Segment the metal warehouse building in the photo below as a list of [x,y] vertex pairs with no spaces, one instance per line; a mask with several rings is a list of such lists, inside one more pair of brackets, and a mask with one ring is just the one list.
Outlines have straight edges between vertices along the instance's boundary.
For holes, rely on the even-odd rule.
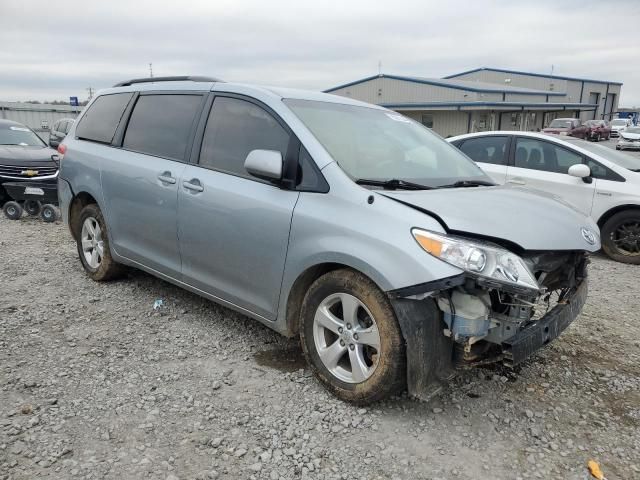
[[438,79],[382,74],[358,80],[326,90],[326,92],[380,105],[395,110],[420,122],[446,137],[465,133],[490,130],[513,130],[536,131],[545,127],[556,117],[576,117],[582,120],[595,119],[611,119],[617,111],[620,92],[622,84],[617,82],[539,74],[492,68],[479,68]]

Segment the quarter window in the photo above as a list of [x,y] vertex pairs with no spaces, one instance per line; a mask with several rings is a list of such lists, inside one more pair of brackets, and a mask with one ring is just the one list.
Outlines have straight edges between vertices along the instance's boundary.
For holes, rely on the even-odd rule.
[[503,165],[507,165],[507,153],[508,137],[504,136],[488,136],[486,137],[474,138],[466,140],[459,149],[476,162]]
[[126,107],[133,95],[133,93],[116,94],[102,95],[95,100],[84,114],[76,130],[76,136],[81,139],[94,141],[102,143],[111,143],[119,123]]
[[517,140],[515,154],[515,167],[559,173],[568,173],[569,166],[582,163],[582,156],[559,146],[554,145],[550,143],[533,139],[519,138]]
[[250,102],[234,98],[222,97],[216,97],[207,122],[202,145],[199,163],[204,166],[228,173],[255,179],[246,172],[244,165],[247,156],[252,150],[259,149],[280,151],[284,160],[289,142],[289,135],[283,127],[265,110]]
[[137,101],[128,124],[123,143],[123,148],[152,155],[178,160],[185,160],[189,137],[195,117],[203,97],[199,95],[141,95]]

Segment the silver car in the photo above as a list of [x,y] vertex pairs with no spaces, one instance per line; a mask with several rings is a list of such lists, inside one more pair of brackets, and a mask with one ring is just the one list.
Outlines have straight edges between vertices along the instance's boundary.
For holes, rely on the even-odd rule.
[[99,93],[71,129],[58,151],[62,154],[59,193],[63,217],[77,243],[80,260],[89,277],[99,282],[121,276],[126,266],[138,268],[254,318],[286,336],[299,335],[306,358],[319,380],[339,398],[358,403],[372,402],[407,389],[413,395],[427,399],[460,367],[497,360],[515,366],[560,334],[578,315],[586,299],[588,254],[601,248],[598,229],[591,219],[552,197],[495,185],[468,157],[416,122],[390,110],[336,96],[297,90],[236,84],[200,77],[169,77],[127,81]]

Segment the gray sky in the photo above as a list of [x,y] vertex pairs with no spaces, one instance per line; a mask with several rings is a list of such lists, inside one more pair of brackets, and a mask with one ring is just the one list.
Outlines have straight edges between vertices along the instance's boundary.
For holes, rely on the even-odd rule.
[[345,1],[272,1],[212,0],[207,1],[71,0],[66,1],[0,0],[0,100],[55,99],[66,100],[73,94],[85,99],[87,87],[104,88],[124,79],[148,76],[148,62],[153,62],[154,75],[202,74],[231,80],[320,90],[377,73],[380,59],[383,73],[437,77],[483,66],[548,73],[553,63],[556,74],[624,82],[619,106],[640,106],[640,6],[637,0],[620,0],[613,2],[598,0],[461,1],[443,0]]

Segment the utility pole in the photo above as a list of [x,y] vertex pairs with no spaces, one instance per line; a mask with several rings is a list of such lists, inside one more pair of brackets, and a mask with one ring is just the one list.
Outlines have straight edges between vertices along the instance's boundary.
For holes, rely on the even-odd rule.
[[86,89],[88,91],[89,97],[88,95],[88,100],[91,100],[93,96],[94,92],[93,86],[92,88],[91,86]]
[[149,66],[150,78],[153,78],[153,76],[152,63],[149,63]]

